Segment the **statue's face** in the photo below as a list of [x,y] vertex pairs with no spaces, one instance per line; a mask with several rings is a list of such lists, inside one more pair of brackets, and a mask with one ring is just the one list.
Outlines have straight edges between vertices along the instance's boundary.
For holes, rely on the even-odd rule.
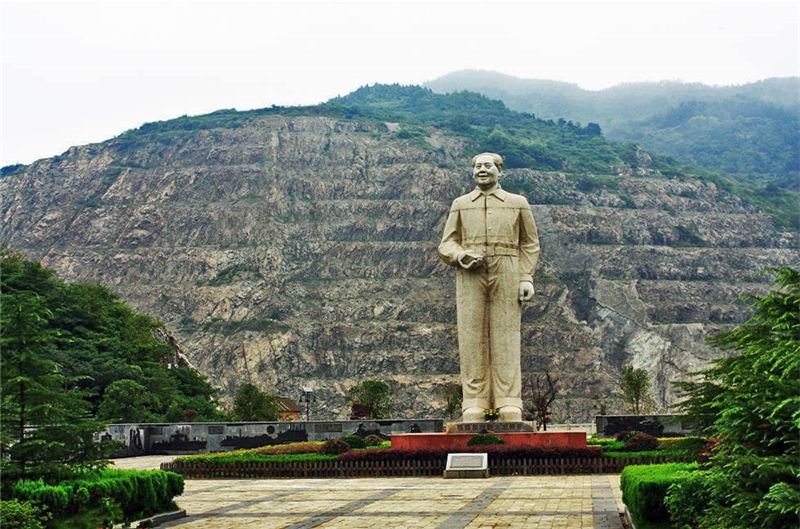
[[486,155],[482,155],[477,158],[473,167],[473,177],[476,184],[481,187],[492,187],[497,183],[500,173],[499,169],[495,164],[492,156]]

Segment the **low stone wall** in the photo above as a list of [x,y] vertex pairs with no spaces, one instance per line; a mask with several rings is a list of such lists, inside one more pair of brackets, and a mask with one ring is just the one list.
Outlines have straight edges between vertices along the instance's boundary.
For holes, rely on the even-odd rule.
[[407,433],[430,433],[443,431],[443,420],[438,419],[397,420],[328,421],[267,422],[191,423],[168,423],[112,424],[99,437],[117,441],[123,444],[124,448],[112,456],[119,457],[159,454],[186,454],[223,451],[305,441],[322,441],[351,434],[363,435],[376,434],[388,439],[394,434]]
[[601,415],[595,417],[597,435],[611,437],[623,431],[640,431],[657,437],[666,436],[681,436],[690,435],[693,431],[685,416],[678,414],[659,414],[655,415]]

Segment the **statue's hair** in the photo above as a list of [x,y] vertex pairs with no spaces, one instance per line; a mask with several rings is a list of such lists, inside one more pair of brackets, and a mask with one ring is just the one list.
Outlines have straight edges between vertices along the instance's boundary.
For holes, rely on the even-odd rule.
[[501,173],[502,173],[504,169],[504,165],[503,158],[498,154],[489,152],[485,152],[474,156],[471,160],[471,166],[474,167],[476,162],[477,158],[481,156],[487,155],[492,157],[493,161]]

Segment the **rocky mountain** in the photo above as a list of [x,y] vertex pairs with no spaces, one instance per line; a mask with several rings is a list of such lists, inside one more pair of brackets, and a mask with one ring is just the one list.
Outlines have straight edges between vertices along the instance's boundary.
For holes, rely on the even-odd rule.
[[[472,128],[460,134],[442,118],[440,126],[398,112],[387,120],[386,108],[401,108],[388,95],[306,108],[275,108],[252,112],[229,111],[147,125],[100,144],[74,147],[62,155],[21,167],[0,179],[3,221],[0,238],[71,280],[100,282],[114,288],[133,306],[165,321],[191,361],[228,395],[245,380],[296,399],[305,385],[317,390],[313,418],[347,416],[346,389],[361,380],[376,377],[392,384],[398,417],[442,416],[443,399],[436,391],[446,382],[458,379],[453,272],[438,261],[436,250],[451,199],[472,188],[467,159],[484,146]],[[703,343],[706,337],[744,318],[744,308],[732,302],[739,294],[764,291],[763,267],[797,263],[798,235],[776,231],[772,218],[713,182],[666,174],[646,151],[613,144],[599,137],[539,123],[540,132],[506,130],[508,144],[533,148],[537,141],[564,141],[561,168],[509,168],[505,188],[527,194],[540,230],[544,258],[535,277],[537,296],[523,311],[523,369],[525,385],[546,368],[561,380],[563,392],[556,406],[555,420],[587,421],[605,403],[609,411],[622,409],[615,392],[622,366],[629,363],[650,371],[661,406],[675,401],[673,384],[720,354]],[[604,173],[580,168],[587,152],[604,152]],[[415,105],[434,96],[397,88]]]

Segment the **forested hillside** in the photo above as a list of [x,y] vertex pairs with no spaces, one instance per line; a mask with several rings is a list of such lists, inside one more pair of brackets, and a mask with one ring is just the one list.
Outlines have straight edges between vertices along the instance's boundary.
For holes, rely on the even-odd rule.
[[[752,195],[764,208],[771,201],[763,196],[770,196],[797,209],[800,187],[800,78],[769,79],[744,85],[718,87],[676,82],[640,83],[623,84],[599,91],[589,91],[572,84],[552,81],[520,79],[494,72],[463,71],[446,75],[426,84],[437,92],[475,91],[503,101],[512,109],[532,113],[544,119],[570,123],[598,123],[608,139],[640,144],[649,151],[666,155],[728,177],[742,187],[741,195]],[[799,221],[785,208],[779,215],[783,224],[797,229]]]
[[[67,382],[67,386],[89,403],[87,411],[102,422],[151,422],[225,419],[215,400],[216,391],[200,373],[186,363],[169,339],[164,325],[151,317],[133,310],[117,295],[102,285],[82,282],[66,283],[52,271],[3,247],[0,251],[0,273],[2,277],[2,335],[3,353],[2,376],[4,381],[3,418],[7,426],[14,427],[14,419],[28,407],[28,424],[34,424],[42,389],[46,386],[48,372],[57,373]],[[11,391],[19,377],[30,377],[27,398],[22,384],[23,398]],[[32,359],[40,366],[49,362],[50,367],[45,372],[29,373]]]

